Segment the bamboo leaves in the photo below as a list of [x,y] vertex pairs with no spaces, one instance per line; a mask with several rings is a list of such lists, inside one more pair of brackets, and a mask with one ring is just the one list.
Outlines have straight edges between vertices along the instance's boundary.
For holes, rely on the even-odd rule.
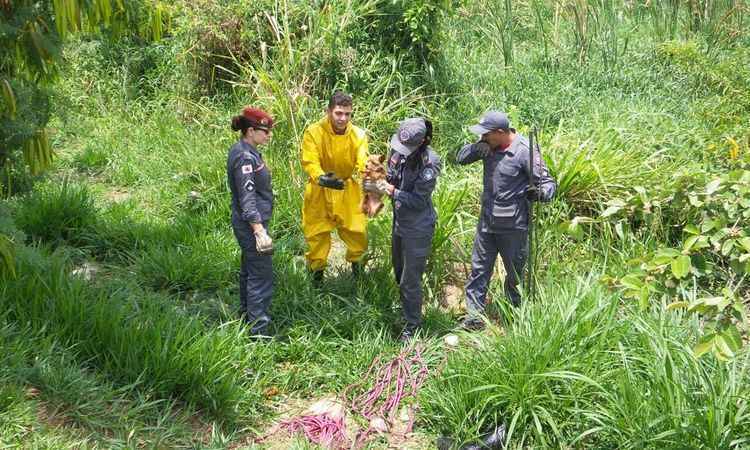
[[0,233],[0,274],[8,274],[12,277],[15,277],[15,255],[13,243],[8,236]]
[[51,165],[54,154],[50,146],[46,131],[45,129],[41,129],[30,139],[25,142],[23,150],[24,159],[32,174],[36,175],[47,169]]
[[16,99],[12,88],[9,81],[6,79],[2,79],[0,82],[0,94],[2,94],[2,98],[3,102],[2,109],[0,109],[0,117],[5,116],[11,119],[15,119],[17,108]]
[[[22,156],[31,173],[38,174],[50,166],[53,155],[45,129],[48,115],[39,113],[32,122],[22,116],[21,111],[37,111],[40,101],[46,102],[46,94],[39,94],[56,79],[60,59],[62,41],[71,34],[86,29],[95,31],[102,27],[117,28],[121,30],[132,30],[132,22],[140,20],[145,24],[140,32],[159,40],[165,32],[165,24],[169,17],[166,7],[160,2],[131,3],[126,6],[122,0],[52,0],[50,8],[25,3],[8,6],[14,19],[6,24],[0,34],[0,44],[4,49],[2,55],[14,60],[8,65],[0,65],[0,118],[27,122],[13,124],[4,130],[0,140],[13,143],[0,160],[0,167]],[[19,85],[31,85],[31,89],[19,90]]]

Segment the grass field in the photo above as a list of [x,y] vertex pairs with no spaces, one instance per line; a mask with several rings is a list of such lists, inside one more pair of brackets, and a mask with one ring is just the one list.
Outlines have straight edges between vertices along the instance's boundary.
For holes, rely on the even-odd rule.
[[[299,145],[304,126],[318,119],[334,86],[355,94],[355,123],[368,131],[373,153],[383,153],[399,119],[422,114],[435,121],[435,147],[445,163],[434,198],[440,219],[425,282],[425,345],[430,374],[417,399],[419,409],[410,448],[431,448],[441,434],[467,443],[502,421],[509,428],[508,448],[673,448],[739,449],[750,447],[750,354],[747,349],[745,233],[749,233],[750,178],[742,178],[750,161],[750,7],[743,1],[720,0],[645,2],[602,0],[327,1],[297,2],[263,0],[250,5],[237,1],[176,2],[169,33],[159,42],[82,35],[66,43],[64,72],[54,87],[50,134],[57,157],[52,171],[16,181],[0,204],[0,229],[16,242],[16,277],[3,276],[0,286],[0,448],[317,448],[298,436],[282,443],[255,443],[275,421],[321,398],[339,395],[363,377],[374,358],[398,355],[401,313],[390,263],[390,206],[368,225],[367,277],[353,280],[345,267],[330,267],[324,290],[314,290],[305,268],[300,216],[303,184]],[[492,326],[479,334],[456,332],[458,292],[466,279],[481,193],[481,168],[455,165],[455,151],[471,138],[465,128],[491,107],[506,110],[522,133],[538,125],[543,154],[560,187],[555,201],[539,208],[537,298],[514,311],[507,308],[499,275],[490,287]],[[277,288],[271,309],[277,340],[253,341],[237,319],[239,250],[231,231],[224,158],[235,137],[228,120],[248,103],[269,109],[279,122],[264,155],[271,170],[277,202],[271,227]],[[706,247],[687,246],[692,225],[706,236]],[[668,247],[689,258],[683,275],[680,255],[655,263]],[[448,349],[442,339],[448,333],[458,333],[459,346]],[[368,448],[387,448],[385,438],[376,438]],[[690,303],[690,308],[667,307],[679,301]]]

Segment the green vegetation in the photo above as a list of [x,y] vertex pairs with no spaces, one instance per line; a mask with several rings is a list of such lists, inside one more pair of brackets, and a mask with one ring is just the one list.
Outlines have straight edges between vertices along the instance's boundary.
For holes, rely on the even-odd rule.
[[[750,168],[750,5],[739,0],[633,2],[609,0],[294,1],[136,3],[115,28],[93,13],[64,33],[53,6],[77,2],[13,2],[24,15],[9,15],[11,3],[0,0],[1,41],[0,88],[1,188],[0,235],[0,448],[249,448],[288,407],[338,393],[361,378],[376,355],[396,355],[400,313],[389,258],[390,211],[369,222],[368,276],[358,281],[333,267],[324,290],[314,290],[305,269],[300,221],[302,176],[298,143],[305,125],[319,118],[330,91],[339,87],[355,95],[355,122],[369,131],[372,153],[383,153],[397,121],[412,115],[428,115],[435,123],[435,147],[445,161],[435,198],[440,218],[426,280],[426,344],[437,363],[420,395],[416,431],[425,443],[444,433],[468,442],[502,420],[508,426],[511,448],[745,448],[750,445],[748,319]],[[493,327],[481,334],[459,334],[458,348],[443,348],[442,337],[453,330],[458,315],[441,305],[465,279],[479,204],[481,168],[455,166],[453,155],[470,138],[464,127],[488,108],[506,109],[521,132],[539,126],[542,151],[560,187],[555,201],[539,208],[537,299],[513,312],[506,307],[499,278],[491,285]],[[277,201],[271,229],[277,285],[272,311],[277,339],[267,343],[250,340],[236,319],[239,252],[229,225],[229,197],[224,174],[226,151],[235,140],[228,119],[247,103],[269,109],[279,123],[264,156],[272,169]],[[51,46],[48,60],[26,55],[22,66],[9,61],[30,31],[18,25],[33,15]],[[24,142],[34,141],[33,154],[55,152],[48,172],[22,158]],[[87,2],[94,12],[111,2]],[[299,438],[289,445],[311,448]]]

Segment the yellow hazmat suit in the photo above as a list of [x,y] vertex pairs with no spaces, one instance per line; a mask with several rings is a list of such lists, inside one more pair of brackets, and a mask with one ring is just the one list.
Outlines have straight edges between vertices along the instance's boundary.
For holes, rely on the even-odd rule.
[[[335,133],[327,116],[305,129],[302,144],[302,165],[309,178],[305,187],[302,219],[304,236],[309,247],[306,257],[310,270],[317,271],[325,268],[331,245],[330,231],[337,229],[339,236],[347,247],[346,259],[350,262],[358,262],[367,248],[366,227],[366,217],[360,208],[362,193],[360,182],[352,177],[363,171],[368,154],[368,144],[365,131],[349,123],[344,134],[340,135]],[[325,189],[317,184],[318,177],[330,171],[344,181],[344,190]]]

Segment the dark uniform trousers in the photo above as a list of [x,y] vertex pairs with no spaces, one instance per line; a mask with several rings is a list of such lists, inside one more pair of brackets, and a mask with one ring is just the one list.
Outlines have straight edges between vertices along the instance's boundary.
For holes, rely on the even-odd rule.
[[[240,299],[240,313],[251,326],[251,333],[256,334],[264,333],[271,320],[268,310],[273,296],[274,285],[273,278],[272,256],[267,254],[259,254],[256,249],[255,237],[247,222],[233,223],[233,230],[241,249],[241,265],[239,275]],[[268,222],[263,224],[267,230]]]
[[472,255],[472,271],[466,285],[467,308],[470,314],[483,314],[485,307],[486,295],[498,254],[500,254],[506,273],[504,285],[504,293],[514,306],[519,306],[521,302],[521,297],[518,287],[523,271],[527,256],[528,245],[527,230],[510,230],[498,233],[484,232],[477,226]]
[[422,318],[422,299],[421,279],[426,267],[426,262],[431,250],[432,234],[424,237],[412,238],[403,238],[394,234],[392,238],[392,260],[396,282],[400,289],[400,298],[405,320],[410,327],[420,327]]

